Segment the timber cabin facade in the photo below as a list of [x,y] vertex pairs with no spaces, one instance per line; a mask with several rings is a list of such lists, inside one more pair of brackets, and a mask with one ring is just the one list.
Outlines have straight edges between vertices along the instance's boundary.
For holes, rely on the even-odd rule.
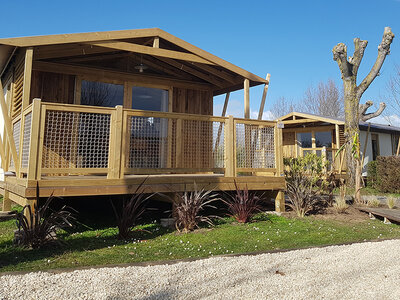
[[[323,157],[330,162],[330,167],[337,172],[338,175],[346,176],[346,167],[345,150],[336,156],[336,153],[345,142],[344,131],[344,120],[335,118],[297,112],[292,112],[278,119],[278,121],[284,124],[282,143],[283,157],[287,158],[292,157],[303,157],[307,152],[311,152]],[[360,133],[361,155],[365,152],[363,163],[363,175],[367,176],[367,164],[371,161],[375,160],[377,156],[386,156],[397,155],[399,148],[400,127],[363,122],[359,123]]]
[[146,192],[180,192],[194,187],[217,190],[233,190],[235,180],[241,188],[247,185],[249,189],[269,191],[278,211],[285,210],[282,193],[285,188],[281,146],[282,129],[278,128],[276,121],[251,120],[248,113],[245,119],[213,115],[213,96],[229,93],[244,88],[245,108],[249,109],[249,87],[259,85],[268,85],[268,81],[200,49],[162,30],[147,29],[0,39],[0,68],[3,91],[0,96],[4,125],[4,134],[0,147],[1,161],[5,176],[0,183],[0,191],[4,198],[2,210],[9,210],[11,200],[22,205],[35,203],[37,185],[40,197],[61,196],[125,195],[133,193],[144,178]]

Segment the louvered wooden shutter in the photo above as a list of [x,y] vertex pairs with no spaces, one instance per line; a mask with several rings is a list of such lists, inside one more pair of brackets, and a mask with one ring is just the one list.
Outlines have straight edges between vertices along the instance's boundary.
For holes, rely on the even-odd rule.
[[14,81],[12,97],[11,110],[11,114],[12,118],[16,117],[17,116],[21,113],[22,101],[23,92],[24,70],[24,64],[25,60],[23,59],[16,67],[14,73]]

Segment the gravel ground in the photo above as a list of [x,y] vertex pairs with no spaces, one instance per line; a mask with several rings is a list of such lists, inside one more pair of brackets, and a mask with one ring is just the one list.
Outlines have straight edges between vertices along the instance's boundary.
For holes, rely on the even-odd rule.
[[41,272],[18,275],[8,275],[0,276],[0,299],[151,299],[358,299],[400,299],[400,240],[390,240],[381,242],[356,244],[344,246],[335,246],[253,256],[225,257],[214,258],[182,263],[144,267],[104,268],[81,270],[56,274]]

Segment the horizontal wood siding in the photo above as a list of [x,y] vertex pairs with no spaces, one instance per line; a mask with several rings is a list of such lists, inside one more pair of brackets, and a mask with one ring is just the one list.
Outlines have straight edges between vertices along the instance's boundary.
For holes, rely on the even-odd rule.
[[75,76],[73,75],[62,74],[46,72],[37,71],[33,71],[32,74],[31,94],[30,101],[34,98],[39,98],[43,101],[57,103],[74,104],[74,98]]

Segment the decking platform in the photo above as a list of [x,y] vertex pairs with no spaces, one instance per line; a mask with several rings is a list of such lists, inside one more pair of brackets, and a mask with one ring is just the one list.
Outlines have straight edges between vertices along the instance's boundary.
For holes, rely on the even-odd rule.
[[370,216],[378,216],[384,218],[385,223],[388,221],[393,222],[400,223],[400,209],[396,209],[378,208],[368,208],[360,207],[359,210],[370,214]]

